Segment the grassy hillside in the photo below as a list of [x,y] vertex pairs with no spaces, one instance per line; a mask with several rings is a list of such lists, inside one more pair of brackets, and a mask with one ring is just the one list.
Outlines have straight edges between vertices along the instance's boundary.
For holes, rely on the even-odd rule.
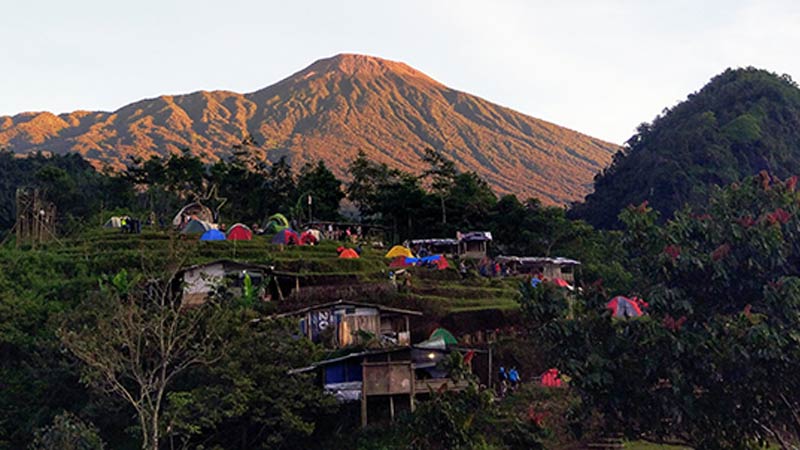
[[252,241],[199,242],[196,236],[183,236],[167,232],[146,230],[140,235],[123,234],[117,230],[91,229],[76,237],[51,242],[36,250],[15,249],[11,243],[1,250],[0,267],[7,287],[44,300],[76,300],[86,292],[97,288],[100,277],[114,274],[123,268],[131,272],[150,272],[162,268],[167,261],[180,261],[183,266],[223,259],[229,259],[273,266],[278,270],[290,274],[282,279],[292,291],[295,283],[286,278],[299,278],[300,291],[288,294],[285,303],[276,302],[276,309],[288,309],[300,305],[341,299],[392,304],[396,306],[419,309],[427,314],[417,328],[429,328],[430,324],[446,323],[452,326],[464,325],[463,333],[500,326],[514,319],[519,279],[485,279],[476,275],[463,279],[456,270],[434,271],[424,268],[412,268],[412,288],[400,293],[391,288],[388,276],[389,268],[383,250],[366,248],[360,260],[339,259],[336,250],[342,243],[329,241],[313,247],[283,247],[271,244],[267,238],[258,236]]

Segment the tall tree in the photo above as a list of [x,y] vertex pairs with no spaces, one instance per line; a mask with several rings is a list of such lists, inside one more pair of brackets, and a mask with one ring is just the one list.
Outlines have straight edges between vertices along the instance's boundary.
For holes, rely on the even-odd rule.
[[[295,216],[299,218],[304,217],[320,220],[336,220],[340,217],[338,212],[341,200],[346,196],[342,190],[342,184],[326,166],[323,161],[319,161],[315,164],[305,164],[298,175],[296,191],[298,193]],[[310,217],[304,215],[302,211],[309,212],[310,207]],[[308,204],[310,198],[311,205]]]
[[150,281],[144,285],[128,277],[127,272],[121,271],[103,287],[101,295],[92,297],[81,307],[60,332],[62,342],[84,365],[85,380],[94,386],[116,396],[131,406],[137,414],[143,450],[158,450],[165,430],[162,415],[169,390],[178,375],[195,366],[208,365],[220,359],[223,345],[214,325],[221,312],[211,302],[195,308],[183,308],[172,292],[173,272],[162,282]]

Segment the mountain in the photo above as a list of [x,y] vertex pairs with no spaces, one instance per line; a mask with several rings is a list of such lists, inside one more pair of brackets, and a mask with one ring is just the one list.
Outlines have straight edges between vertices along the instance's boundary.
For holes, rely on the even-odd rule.
[[436,148],[455,160],[459,169],[476,171],[490,183],[497,192],[537,197],[547,204],[563,204],[583,198],[591,189],[592,177],[609,162],[617,146],[520,113],[448,87],[405,64],[362,55],[343,54],[315,62],[307,68],[271,86],[245,95],[226,91],[202,91],[184,95],[164,96],[133,103],[113,112],[80,111],[57,115],[46,112],[0,117],[0,144],[21,155],[41,151],[57,153],[78,152],[94,164],[120,169],[134,157],[168,154],[186,148],[208,162],[230,155],[232,146],[250,132],[258,141],[257,156],[274,161],[285,155],[295,167],[320,158],[339,176],[347,177],[347,166],[361,149],[373,160],[418,173],[425,168],[420,158],[426,147]]
[[574,217],[583,218],[598,227],[613,227],[617,225],[617,215],[623,207],[645,201],[667,218],[686,204],[702,208],[713,186],[726,185],[764,170],[777,177],[784,178],[800,173],[800,88],[790,77],[752,68],[729,70],[715,77],[698,92],[689,95],[687,100],[668,110],[649,124],[642,124],[637,133],[628,141],[624,150],[614,156],[612,164],[595,178],[595,192],[588,195],[584,203],[573,206],[571,213]]

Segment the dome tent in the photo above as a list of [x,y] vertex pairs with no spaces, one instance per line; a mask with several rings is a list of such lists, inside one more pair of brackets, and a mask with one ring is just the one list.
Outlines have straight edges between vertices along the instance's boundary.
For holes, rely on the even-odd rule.
[[230,228],[227,233],[227,240],[252,240],[253,234],[252,230],[244,224],[237,223]]
[[203,241],[222,241],[226,240],[225,234],[220,231],[216,229],[210,229],[201,235],[200,240]]

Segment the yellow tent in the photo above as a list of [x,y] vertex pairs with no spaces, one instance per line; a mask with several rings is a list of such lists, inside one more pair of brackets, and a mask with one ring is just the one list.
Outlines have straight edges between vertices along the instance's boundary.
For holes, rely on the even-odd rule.
[[410,249],[400,245],[394,245],[388,252],[384,257],[392,259],[399,257],[414,257],[414,256]]

